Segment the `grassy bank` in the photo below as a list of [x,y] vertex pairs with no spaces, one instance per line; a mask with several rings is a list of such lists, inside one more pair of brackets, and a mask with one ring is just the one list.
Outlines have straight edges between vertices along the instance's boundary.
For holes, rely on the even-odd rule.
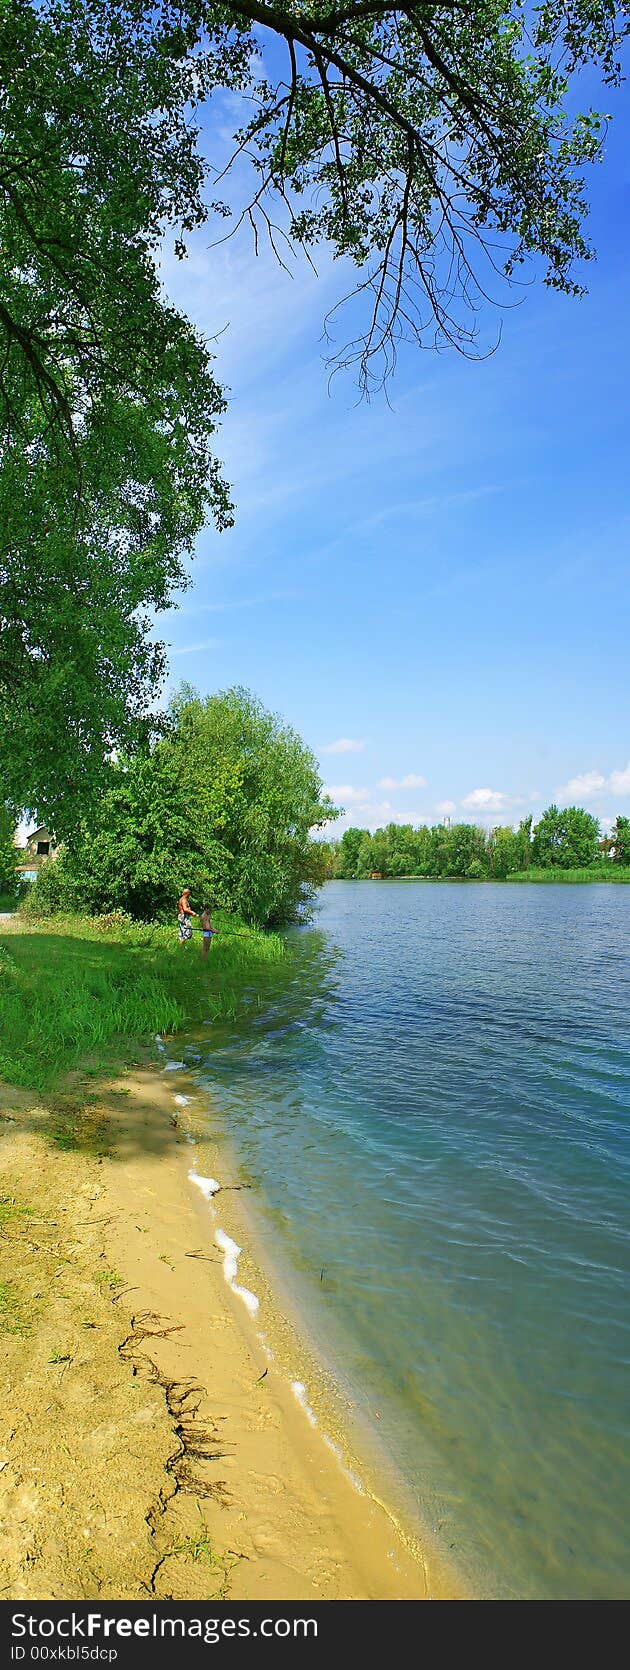
[[255,983],[256,969],[285,955],[280,937],[253,930],[219,913],[217,924],[220,930],[206,963],[199,958],[200,936],[180,948],[173,927],[134,925],[114,918],[54,917],[37,923],[17,914],[10,924],[0,924],[0,1076],[11,1083],[42,1092],[53,1087],[60,1077],[86,1060],[97,1070],[137,1058],[148,1039],[158,1033],[171,1033],[203,1019],[219,1019],[236,1015],[245,985]]
[[591,884],[595,883],[612,884],[630,883],[630,867],[609,863],[574,869],[564,869],[559,867],[539,868],[531,867],[525,871],[511,873],[505,878],[508,883],[550,883]]

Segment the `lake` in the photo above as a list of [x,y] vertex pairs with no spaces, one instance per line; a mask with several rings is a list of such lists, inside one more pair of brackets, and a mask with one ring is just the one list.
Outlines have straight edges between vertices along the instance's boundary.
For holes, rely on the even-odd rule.
[[312,927],[290,932],[287,963],[266,970],[253,1020],[214,1030],[202,1072],[256,1193],[286,1280],[308,1313],[311,1329],[373,1418],[422,1515],[479,1595],[585,1599],[629,1596],[628,1515],[628,1199],[630,1079],[629,976],[630,888],[587,886],[338,882],[324,887]]

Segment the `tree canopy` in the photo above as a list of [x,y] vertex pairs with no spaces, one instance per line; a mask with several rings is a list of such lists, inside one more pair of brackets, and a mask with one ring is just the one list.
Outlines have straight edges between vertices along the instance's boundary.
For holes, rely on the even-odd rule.
[[192,225],[201,170],[183,116],[193,74],[161,55],[158,41],[113,6],[107,27],[101,8],[72,2],[39,10],[26,4],[3,4],[0,15],[4,91],[0,141],[0,215],[3,257],[0,307],[0,799],[53,817],[60,830],[98,787],[110,751],[137,739],[163,668],[163,650],[150,639],[146,611],[164,609],[187,579],[182,559],[209,513],[223,526],[230,518],[229,500],[210,446],[223,398],[211,374],[207,349],[187,321],[163,300],[151,255],[164,220],[178,212]]
[[203,700],[186,686],[172,705],[167,732],[150,751],[141,751],[112,767],[110,785],[89,818],[70,835],[65,850],[37,879],[37,901],[98,914],[122,908],[141,921],[173,917],[178,896],[188,885],[197,912],[205,905],[223,905],[253,923],[283,922],[299,915],[324,873],[322,848],[311,839],[311,830],[336,814],[330,800],[322,797],[317,762],[294,731],[265,709],[248,691],[236,689]]
[[[579,294],[587,257],[583,171],[600,153],[606,119],[591,110],[569,115],[572,80],[593,64],[607,85],[617,83],[629,9],[610,0],[544,0],[534,9],[521,0],[392,5],[383,0],[230,0],[151,0],[0,0],[0,635],[0,732],[12,738],[0,755],[0,797],[63,820],[95,791],[111,749],[133,745],[159,682],[164,657],[148,636],[146,610],[166,607],[187,576],[183,561],[206,517],[225,527],[232,510],[214,453],[214,432],[224,399],[212,373],[208,345],[164,300],[154,262],[165,237],[184,259],[187,236],[210,216],[226,236],[246,223],[256,241],[266,234],[280,257],[289,245],[309,252],[323,243],[356,277],[348,340],[331,349],[333,364],[357,363],[360,383],[367,393],[391,371],[401,337],[477,352],[479,323],[490,297],[531,258],[554,288]],[[202,110],[215,94],[235,124],[231,161],[207,161],[198,138]]]
[[612,858],[619,864],[630,863],[630,821],[619,816],[609,842],[599,843],[599,821],[585,809],[574,807],[560,809],[553,805],[544,811],[532,831],[532,815],[522,819],[517,829],[504,825],[490,830],[464,823],[441,823],[431,827],[392,823],[374,832],[351,827],[328,848],[327,875],[343,878],[364,878],[376,874],[388,877],[421,875],[432,878],[502,879],[531,869],[573,871],[598,865],[604,874],[610,869],[611,858],[599,849],[613,847]]
[[[629,7],[610,0],[544,0],[534,9],[517,0],[396,5],[384,0],[233,0],[229,3],[127,0],[3,0],[1,15],[5,92],[1,178],[12,263],[0,318],[9,354],[1,376],[11,421],[11,371],[21,361],[46,408],[68,399],[62,383],[69,362],[89,389],[108,375],[127,375],[141,342],[151,358],[151,320],[147,312],[146,259],[168,225],[175,229],[177,251],[184,255],[187,233],[211,214],[267,229],[307,247],[325,242],[360,268],[359,290],[368,300],[368,319],[358,352],[364,381],[383,372],[405,327],[419,340],[471,345],[491,271],[509,276],[530,256],[541,256],[547,283],[577,293],[583,284],[579,263],[591,253],[584,235],[584,165],[599,156],[606,118],[594,111],[567,114],[572,77],[595,64],[605,85],[621,79],[620,48],[630,25]],[[198,147],[198,115],[213,93],[229,91],[236,116],[232,158],[219,170]],[[237,158],[246,158],[255,178],[251,197],[241,170],[235,203],[221,199],[220,185]]]
[[586,810],[573,806],[560,809],[552,804],[543,814],[534,831],[532,846],[532,861],[544,866],[554,864],[564,868],[582,867],[591,863],[596,859],[599,834],[599,824],[597,819]]

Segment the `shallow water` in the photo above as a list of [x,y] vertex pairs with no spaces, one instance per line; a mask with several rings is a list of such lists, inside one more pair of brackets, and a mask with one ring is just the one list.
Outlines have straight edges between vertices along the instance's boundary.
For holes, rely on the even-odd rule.
[[510,885],[329,883],[313,928],[291,933],[291,960],[266,970],[254,1020],[206,1035],[204,1073],[257,1196],[286,1277],[308,1312],[312,1329],[371,1412],[423,1515],[480,1595],[596,1598],[629,1596],[627,1516],[630,1491],[626,1370],[629,1338],[628,1116],[630,1105],[629,956],[630,888]]

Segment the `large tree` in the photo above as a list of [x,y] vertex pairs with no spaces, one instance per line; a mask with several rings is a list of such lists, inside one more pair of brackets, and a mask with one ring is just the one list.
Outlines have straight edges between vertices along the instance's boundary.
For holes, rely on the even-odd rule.
[[36,808],[63,832],[102,783],[104,766],[114,747],[131,746],[142,732],[165,658],[149,634],[147,611],[164,609],[188,578],[182,560],[209,514],[222,526],[230,519],[229,500],[212,451],[213,430],[224,403],[203,341],[162,297],[152,256],[166,221],[192,225],[202,214],[199,195],[203,171],[184,112],[194,84],[192,63],[160,49],[160,37],[140,8],[105,8],[76,1],[40,8],[5,2],[0,11],[4,93],[0,115],[0,231],[2,242],[0,305],[0,801]]
[[[597,65],[605,83],[619,81],[619,44],[628,27],[628,8],[608,0],[545,0],[533,9],[520,0],[393,5],[381,0],[233,0],[228,4],[159,0],[0,0],[0,240],[0,729],[12,724],[23,750],[2,752],[0,794],[53,810],[55,777],[61,782],[59,822],[89,788],[112,747],[128,741],[156,684],[161,658],[148,645],[142,609],[167,604],[184,575],[181,561],[205,515],[224,525],[230,510],[213,456],[212,436],[222,397],[211,376],[207,348],[160,296],[153,260],[165,235],[184,257],[187,235],[211,213],[228,234],[243,221],[281,252],[286,239],[308,251],[322,241],[356,273],[357,307],[332,359],[356,362],[367,391],[391,369],[401,335],[476,352],[479,319],[490,291],[532,257],[557,289],[580,293],[585,257],[583,166],[600,152],[604,120],[593,112],[568,116],[570,82],[587,65]],[[198,144],[199,112],[214,92],[228,92],[234,121],[234,187],[225,189]],[[62,751],[57,719],[71,697],[71,725]]]
[[61,856],[38,878],[35,902],[99,913],[121,908],[144,920],[173,916],[177,899],[185,885],[192,889],[195,908],[220,904],[256,923],[283,922],[298,914],[326,873],[325,852],[310,832],[338,814],[322,790],[316,760],[294,731],[265,709],[249,692],[237,688],[203,700],[186,686],[172,706],[165,734],[147,751],[140,751],[112,768],[109,787],[84,824],[74,830]]
[[[597,65],[606,84],[620,81],[620,44],[629,27],[629,8],[612,0],[544,0],[534,9],[517,0],[396,5],[383,0],[232,0],[227,4],[189,0],[2,0],[2,38],[6,86],[0,176],[13,265],[0,319],[13,365],[23,356],[45,402],[63,401],[66,358],[88,377],[120,369],[146,323],[136,290],[138,263],[171,223],[182,255],[187,232],[212,212],[273,232],[273,218],[286,209],[282,230],[305,247],[324,241],[356,264],[370,313],[358,347],[364,379],[383,372],[405,327],[422,341],[446,340],[470,346],[491,273],[511,275],[528,256],[541,256],[546,282],[574,293],[583,287],[579,262],[591,253],[582,231],[585,209],[583,166],[599,156],[605,119],[592,110],[568,116],[570,81],[587,64]],[[242,169],[234,202],[222,202],[215,167],[203,161],[194,119],[213,92],[237,94],[233,157],[247,158],[256,182],[250,198]]]
[[553,804],[543,812],[534,829],[531,850],[532,863],[543,867],[556,866],[566,869],[585,867],[595,862],[598,855],[597,848],[600,832],[598,819],[583,808],[572,806],[560,809]]

